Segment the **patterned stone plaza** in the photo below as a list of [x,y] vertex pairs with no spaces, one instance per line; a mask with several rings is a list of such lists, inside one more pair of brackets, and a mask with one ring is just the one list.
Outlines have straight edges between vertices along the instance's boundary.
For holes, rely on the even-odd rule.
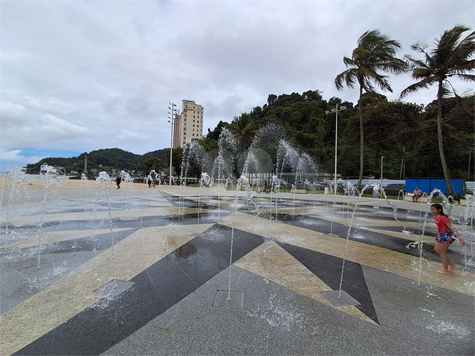
[[[439,275],[440,259],[433,250],[436,227],[430,214],[426,216],[427,204],[396,201],[391,205],[384,199],[362,198],[319,194],[261,193],[248,202],[244,190],[238,193],[220,188],[192,188],[169,186],[149,187],[125,182],[120,189],[77,181],[75,186],[46,190],[32,188],[12,194],[6,188],[2,189],[1,232],[0,353],[6,355],[289,355],[474,355],[475,301],[475,281],[473,257],[474,225],[454,221],[469,244],[465,249],[458,243],[452,244],[450,256],[461,268],[450,275]],[[457,205],[452,212],[452,217],[463,217],[474,212]]]

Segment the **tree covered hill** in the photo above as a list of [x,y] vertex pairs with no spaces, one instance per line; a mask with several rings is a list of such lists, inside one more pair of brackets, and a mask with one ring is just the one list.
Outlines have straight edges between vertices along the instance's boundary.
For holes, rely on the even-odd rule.
[[[258,131],[270,123],[274,123],[284,128],[288,141],[302,152],[310,155],[322,172],[333,172],[335,147],[336,114],[330,112],[337,104],[348,108],[338,113],[338,172],[345,176],[359,177],[359,144],[360,140],[358,107],[335,97],[324,101],[318,90],[299,93],[277,95],[269,94],[267,103],[237,117],[230,123],[220,122],[201,144],[209,150],[216,148],[220,133],[225,127],[234,133],[243,150],[249,147]],[[437,146],[437,101],[433,101],[426,106],[399,101],[388,101],[384,95],[363,95],[362,104],[365,109],[363,114],[365,143],[365,153],[364,175],[379,177],[381,172],[381,157],[384,157],[384,177],[391,179],[403,179],[407,177],[443,177]],[[473,179],[473,164],[468,163],[474,156],[474,95],[469,95],[462,98],[443,98],[443,116],[444,144],[450,172],[453,178]]]
[[167,149],[158,150],[146,153],[142,155],[135,154],[118,148],[110,148],[97,150],[82,154],[76,157],[66,158],[55,158],[51,157],[45,158],[34,164],[26,165],[27,173],[36,174],[40,172],[40,167],[44,164],[52,166],[60,166],[64,167],[67,173],[72,171],[83,172],[85,159],[87,154],[87,167],[88,171],[92,169],[99,169],[112,168],[120,170],[133,171],[143,171],[146,165],[147,160],[153,157],[160,166],[156,168],[166,167]]

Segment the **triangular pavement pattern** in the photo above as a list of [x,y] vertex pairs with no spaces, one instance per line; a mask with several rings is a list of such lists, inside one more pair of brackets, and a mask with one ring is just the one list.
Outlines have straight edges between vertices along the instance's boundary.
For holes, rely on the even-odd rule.
[[[326,283],[314,273],[277,243],[272,241],[268,241],[259,246],[235,263],[238,266],[257,275],[261,276],[289,289],[363,320],[372,323],[378,323],[376,314],[371,315],[367,315],[361,310],[354,306],[335,307],[325,298],[320,293],[334,290]],[[365,310],[375,310],[371,302],[371,306],[366,306]],[[306,250],[313,253],[316,257],[317,252]]]
[[[196,233],[200,233],[213,226],[209,224],[203,224],[199,226],[194,225],[175,227],[171,226],[167,227],[160,226],[138,230],[88,261],[74,271],[58,280],[7,312],[1,316],[0,331],[0,350],[6,354],[12,354],[49,333],[54,336],[54,330],[61,325],[65,325],[85,311],[91,310],[92,306],[104,297],[101,293],[96,292],[113,280],[126,281],[134,281],[134,277],[139,275],[171,253],[175,251],[194,238]],[[44,343],[52,342],[46,337],[46,341],[41,341],[39,349],[44,351]],[[30,352],[21,352],[21,354],[33,354]],[[161,235],[161,239],[156,238]]]

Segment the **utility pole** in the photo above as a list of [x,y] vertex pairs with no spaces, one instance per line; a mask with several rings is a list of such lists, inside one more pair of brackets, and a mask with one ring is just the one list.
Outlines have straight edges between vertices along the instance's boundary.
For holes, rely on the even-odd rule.
[[403,146],[402,158],[401,160],[400,177],[399,179],[402,180],[403,178],[403,168],[405,164],[405,146]]
[[347,107],[345,106],[340,106],[336,103],[336,108],[330,110],[329,112],[328,110],[324,113],[328,114],[326,115],[334,113],[336,114],[335,123],[335,147],[334,168],[334,194],[336,197],[337,191],[337,156],[338,142],[337,138],[338,134],[338,112],[340,112],[347,109]]
[[170,157],[170,166],[169,171],[170,169],[169,175],[170,173],[169,184],[171,187],[172,183],[172,155],[173,153],[174,127],[176,111],[175,106],[176,108],[176,104],[172,103],[169,103],[170,107],[169,105],[168,109],[171,110],[167,113],[171,116],[168,117],[168,122],[171,123],[171,136]]

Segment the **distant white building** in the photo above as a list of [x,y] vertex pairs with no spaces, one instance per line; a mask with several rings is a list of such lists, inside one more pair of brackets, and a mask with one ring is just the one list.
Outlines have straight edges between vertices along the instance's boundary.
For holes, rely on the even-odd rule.
[[194,139],[202,139],[203,133],[204,107],[191,100],[182,100],[182,110],[181,115],[176,115],[175,121],[174,148],[183,147],[186,143],[190,143]]

